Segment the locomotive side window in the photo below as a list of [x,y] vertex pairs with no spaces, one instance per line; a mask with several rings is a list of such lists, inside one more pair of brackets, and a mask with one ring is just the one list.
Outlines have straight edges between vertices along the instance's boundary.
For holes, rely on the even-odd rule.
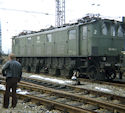
[[115,36],[116,35],[115,26],[112,25],[111,28],[111,36]]
[[37,43],[40,43],[40,36],[37,36]]
[[95,36],[97,33],[97,29],[95,29],[94,32]]
[[33,38],[29,37],[28,36],[28,40],[31,40]]
[[103,23],[102,26],[102,33],[103,35],[107,35],[108,32],[107,27],[105,23]]
[[119,26],[118,31],[118,37],[123,37],[124,33],[123,32],[122,26]]
[[52,42],[52,34],[47,34],[46,41],[48,42]]
[[70,30],[69,33],[69,40],[76,39],[76,30]]
[[28,44],[30,45],[32,41],[32,37],[27,37]]
[[87,26],[83,26],[83,39],[86,39],[87,35]]

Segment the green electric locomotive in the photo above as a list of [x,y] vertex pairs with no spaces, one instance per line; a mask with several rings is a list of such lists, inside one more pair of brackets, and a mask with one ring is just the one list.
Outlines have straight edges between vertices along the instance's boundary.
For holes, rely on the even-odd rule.
[[121,68],[123,63],[123,55],[125,47],[125,24],[123,20],[122,22],[113,20],[97,18],[93,17],[92,18],[88,17],[85,17],[78,21],[77,23],[69,24],[59,27],[51,27],[47,29],[42,29],[41,31],[19,35],[12,38],[12,52],[16,54],[17,58],[21,63],[23,67],[23,69],[27,70],[29,72],[33,72],[37,73],[44,72],[49,73],[60,76],[64,76],[71,77],[74,73],[75,75],[76,72],[77,76],[87,77],[91,79],[98,80],[111,80],[115,78],[117,73],[118,74],[119,74],[121,78],[122,74]]

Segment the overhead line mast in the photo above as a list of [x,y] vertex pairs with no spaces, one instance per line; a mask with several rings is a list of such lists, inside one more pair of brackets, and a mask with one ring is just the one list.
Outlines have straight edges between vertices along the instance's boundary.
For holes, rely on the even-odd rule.
[[56,26],[60,26],[64,24],[65,24],[65,0],[56,0],[56,16],[55,14],[56,18],[55,16],[56,20]]

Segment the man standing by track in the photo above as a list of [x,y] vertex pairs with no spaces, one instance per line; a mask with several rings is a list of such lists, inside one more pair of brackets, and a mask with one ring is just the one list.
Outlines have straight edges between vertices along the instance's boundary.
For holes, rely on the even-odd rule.
[[10,107],[14,107],[12,108],[16,107],[17,101],[16,92],[17,84],[20,80],[22,76],[22,69],[21,65],[17,60],[16,62],[16,58],[14,54],[12,52],[9,56],[9,61],[6,62],[2,68],[3,77],[4,76],[6,76],[6,90],[4,96],[3,106],[4,108],[8,108],[9,104],[9,99],[11,92],[10,94],[10,89],[12,89],[12,106]]

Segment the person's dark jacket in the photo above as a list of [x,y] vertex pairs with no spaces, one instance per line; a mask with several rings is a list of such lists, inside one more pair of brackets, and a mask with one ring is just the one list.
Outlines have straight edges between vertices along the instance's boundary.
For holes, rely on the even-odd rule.
[[19,82],[22,76],[22,68],[21,64],[17,61],[16,60],[12,60],[7,62],[3,65],[2,70],[3,76],[6,76],[6,78],[13,77],[18,77],[19,78]]

